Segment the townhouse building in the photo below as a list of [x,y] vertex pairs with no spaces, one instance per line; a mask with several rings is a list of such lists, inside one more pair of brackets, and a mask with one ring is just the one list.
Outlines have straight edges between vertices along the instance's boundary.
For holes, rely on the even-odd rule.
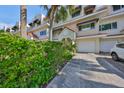
[[[80,5],[75,7],[75,12],[71,15],[69,15],[66,21],[62,21],[58,23],[54,23],[53,29],[53,33],[52,38],[54,41],[60,41],[65,38],[70,38],[71,40],[76,42],[77,53],[78,52],[92,52],[96,53],[105,52],[110,52],[110,50],[114,45],[115,43],[120,42],[124,42],[124,5],[99,5],[101,6],[95,5]],[[48,30],[49,25],[48,23],[43,21],[43,23],[39,26],[32,29],[28,30],[28,32],[37,32],[37,35],[41,40],[49,37]]]
[[48,32],[49,34],[48,30],[49,24],[47,20],[46,21],[47,18],[42,14],[38,14],[40,15],[36,15],[29,24],[30,27],[27,29],[28,39],[33,39],[44,40],[48,40],[49,36]]

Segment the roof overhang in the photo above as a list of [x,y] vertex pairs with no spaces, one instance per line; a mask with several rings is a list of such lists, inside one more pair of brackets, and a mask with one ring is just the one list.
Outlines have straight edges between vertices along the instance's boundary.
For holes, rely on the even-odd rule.
[[119,12],[121,13],[118,13],[106,16],[106,17],[101,18],[101,20],[102,20],[114,17],[124,15],[124,12]]
[[107,35],[105,34],[97,34],[93,35],[87,35],[78,37],[75,39],[83,39],[92,38],[96,38],[105,37]]
[[104,33],[105,34],[100,34],[88,35],[78,37],[75,39],[81,39],[94,38],[124,38],[124,34],[118,34],[112,35],[108,35]]
[[53,31],[64,30],[64,29],[68,29],[73,32],[77,32],[75,30],[67,26],[59,26],[61,27],[57,27],[53,29]]
[[73,32],[77,32],[75,30],[69,27],[65,26],[64,28],[68,29]]
[[119,35],[115,34],[117,35],[108,35],[105,37],[102,38],[124,38],[124,34],[117,34]]
[[78,23],[77,26],[88,23],[93,22],[98,22],[99,18],[95,18],[95,19],[90,20]]

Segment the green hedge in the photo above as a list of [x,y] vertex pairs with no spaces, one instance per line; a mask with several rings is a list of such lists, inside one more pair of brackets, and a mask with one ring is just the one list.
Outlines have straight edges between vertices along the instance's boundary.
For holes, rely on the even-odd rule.
[[53,42],[47,41],[43,42],[39,41],[34,41],[28,40],[6,33],[1,32],[0,35],[0,87],[10,88],[13,87],[13,88],[18,87],[24,88],[25,87],[41,87],[45,84],[46,84],[57,74],[58,70],[64,63],[72,58],[72,50],[74,49],[70,49],[71,45],[65,46],[64,43],[60,42]]

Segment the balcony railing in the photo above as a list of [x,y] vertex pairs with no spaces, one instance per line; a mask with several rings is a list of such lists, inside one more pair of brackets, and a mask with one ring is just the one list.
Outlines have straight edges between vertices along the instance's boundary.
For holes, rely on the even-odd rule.
[[39,25],[32,26],[28,28],[27,29],[28,32],[32,30],[38,29],[38,28],[43,26],[47,24],[48,22],[49,21],[44,21]]

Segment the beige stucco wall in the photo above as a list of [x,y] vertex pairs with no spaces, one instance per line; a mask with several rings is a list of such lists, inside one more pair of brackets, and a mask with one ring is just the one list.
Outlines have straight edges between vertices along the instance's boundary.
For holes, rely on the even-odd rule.
[[[46,28],[42,29],[38,31],[34,32],[34,34],[38,36],[40,40],[41,39],[45,39],[48,38],[49,33],[47,28]],[[46,33],[48,34],[41,36],[40,33],[41,31],[45,31],[46,29]]]
[[113,29],[102,31],[98,31],[101,33],[115,34],[119,34],[122,29],[124,29],[124,14],[122,15],[113,17],[100,20],[99,22],[100,26],[101,24],[105,24],[115,22],[117,22],[117,29]]
[[106,12],[102,12],[102,13],[94,15],[89,17],[83,18],[74,22],[69,23],[64,26],[66,26],[76,31],[77,33],[76,32],[77,36],[81,36],[88,35],[95,34],[99,33],[99,21],[97,22],[96,23],[95,29],[83,31],[79,31],[77,25],[79,23],[83,22],[97,18],[99,18],[99,20],[103,17],[107,16],[109,14]]
[[[33,29],[30,31],[28,32],[31,32],[38,36],[40,40],[45,39],[47,39],[49,37],[48,26],[47,25],[45,26],[42,27],[42,26],[38,28],[34,29]],[[47,34],[43,36],[40,35],[40,32],[46,30]],[[28,39],[31,39],[30,35],[29,37],[28,35]]]
[[124,12],[124,8],[121,9],[116,11],[113,11],[113,9],[112,5],[109,5],[107,6],[108,10],[108,14],[111,15],[116,14],[122,12]]

